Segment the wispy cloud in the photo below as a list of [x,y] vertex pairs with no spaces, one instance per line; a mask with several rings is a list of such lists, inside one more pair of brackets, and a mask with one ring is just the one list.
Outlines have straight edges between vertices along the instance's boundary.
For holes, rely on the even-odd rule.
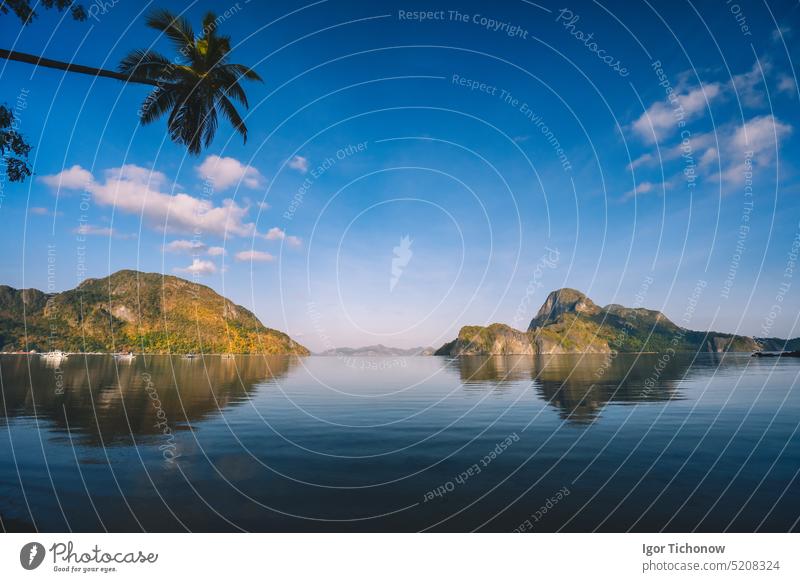
[[627,200],[638,196],[662,189],[665,189],[669,187],[669,183],[655,183],[648,181],[638,182],[635,188],[625,193],[623,200]]
[[222,256],[226,254],[225,248],[218,246],[210,246],[199,241],[187,240],[178,239],[170,242],[163,246],[163,251],[172,253],[198,255],[205,254],[212,256]]
[[100,236],[121,239],[134,239],[138,237],[135,233],[119,233],[110,227],[104,227],[87,224],[83,224],[77,228],[73,229],[73,233],[88,236]]
[[278,227],[273,227],[267,231],[267,232],[263,237],[268,240],[285,240],[288,245],[294,247],[298,247],[302,245],[302,239],[292,235],[287,235],[284,230]]
[[759,108],[765,106],[766,102],[766,94],[764,82],[766,74],[770,71],[772,67],[769,61],[765,60],[760,63],[756,62],[749,71],[736,75],[732,76],[731,87],[732,91],[743,105],[750,108]]
[[787,94],[793,96],[797,94],[797,85],[793,77],[784,74],[779,77],[777,87],[778,92]]
[[30,207],[28,212],[32,215],[43,216],[51,216],[49,217],[57,216],[61,216],[63,213],[59,211],[54,213],[51,209],[44,207]]
[[632,127],[633,131],[646,142],[651,142],[659,141],[673,133],[681,119],[687,121],[701,116],[708,106],[722,94],[722,85],[718,83],[711,83],[702,85],[674,95],[672,102],[658,101],[653,104],[633,122]]
[[208,247],[203,243],[198,241],[184,240],[173,240],[162,247],[164,251],[173,253],[196,254],[207,252]]
[[175,272],[200,275],[216,273],[217,269],[216,265],[211,261],[194,258],[189,266],[183,268],[179,267],[174,269]]
[[309,166],[309,160],[302,156],[296,155],[289,161],[288,166],[293,169],[299,172],[304,174],[308,172]]
[[772,41],[776,43],[788,40],[788,39],[792,34],[791,28],[788,26],[782,26],[772,31],[771,36]]
[[772,115],[766,115],[756,117],[737,127],[731,132],[724,136],[725,159],[729,161],[723,169],[721,175],[712,177],[730,183],[741,183],[744,179],[746,173],[770,166],[774,163],[782,143],[793,130],[791,126],[780,121]]
[[252,250],[244,251],[236,253],[235,257],[236,261],[243,262],[247,261],[258,262],[271,262],[275,260],[275,257],[268,252]]
[[[770,114],[750,114],[749,110],[765,110],[767,106],[767,85],[777,84],[777,93],[797,93],[793,78],[778,71],[769,58],[764,57],[756,61],[748,70],[732,76],[728,83],[713,83],[691,87],[685,80],[679,83],[680,90],[670,102],[665,100],[654,103],[630,125],[633,132],[651,146],[656,142],[668,142],[660,151],[660,160],[665,164],[681,160],[685,168],[696,165],[698,180],[709,180],[731,184],[744,180],[746,173],[775,164],[780,147],[793,130],[792,126]],[[700,118],[715,101],[723,101],[731,105],[741,104],[746,114],[744,122],[736,106],[738,120],[725,121],[723,115],[716,115],[714,131],[696,131],[690,124],[691,120]],[[654,151],[646,151],[627,166],[628,171],[658,164]],[[674,136],[679,119],[683,120],[681,126],[687,129],[680,137]],[[628,199],[644,192],[638,189],[625,194]],[[638,186],[647,188],[645,181]]]
[[634,170],[640,167],[649,165],[655,162],[655,157],[649,153],[645,153],[632,161],[627,167],[628,170]]

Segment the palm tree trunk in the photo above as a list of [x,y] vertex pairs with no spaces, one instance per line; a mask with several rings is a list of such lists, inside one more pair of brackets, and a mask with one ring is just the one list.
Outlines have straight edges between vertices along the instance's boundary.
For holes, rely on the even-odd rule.
[[139,77],[133,77],[117,72],[53,60],[25,53],[0,49],[0,58],[71,72],[86,74],[91,76],[112,78],[126,82],[130,82],[158,86],[158,81],[146,79]]

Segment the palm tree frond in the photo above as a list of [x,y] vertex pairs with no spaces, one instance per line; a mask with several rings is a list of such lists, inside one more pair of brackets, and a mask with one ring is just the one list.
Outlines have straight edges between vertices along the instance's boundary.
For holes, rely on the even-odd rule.
[[249,104],[245,93],[242,87],[238,83],[234,82],[228,86],[225,90],[226,95],[231,97],[239,102],[247,108],[249,108]]
[[145,125],[154,121],[170,110],[174,108],[178,97],[178,92],[172,88],[166,88],[156,87],[148,96],[143,103],[140,109],[140,119],[142,124]]
[[230,122],[236,131],[242,135],[244,144],[247,142],[247,133],[248,131],[244,123],[235,107],[228,98],[223,95],[219,97],[218,102],[222,113]]
[[213,106],[209,110],[203,122],[203,132],[204,134],[203,139],[205,147],[210,147],[216,132],[218,124],[217,114],[216,110]]
[[243,77],[249,80],[263,82],[263,80],[254,70],[243,65],[237,64],[225,64],[221,67],[231,71],[239,77]]
[[183,51],[192,51],[195,41],[195,35],[190,22],[184,17],[180,16],[176,16],[166,9],[156,9],[149,14],[146,21],[147,25],[165,34],[174,44],[181,54],[188,55]]
[[147,50],[137,49],[132,51],[121,60],[118,69],[121,73],[129,75],[131,77],[140,77],[152,80],[156,80],[169,77],[170,73],[174,66],[166,57],[156,52]]
[[165,35],[177,48],[181,56],[171,61],[161,54],[148,50],[136,50],[129,53],[119,64],[120,75],[127,75],[129,79],[140,79],[156,86],[144,102],[140,110],[141,124],[148,124],[166,115],[168,135],[176,143],[184,145],[190,153],[196,155],[211,145],[218,128],[220,115],[229,121],[246,143],[248,131],[233,101],[248,107],[247,96],[242,86],[241,80],[261,81],[261,77],[253,70],[243,65],[226,63],[231,44],[230,37],[216,34],[220,20],[210,12],[204,17],[202,34],[197,38],[188,20],[167,10],[155,10],[148,15],[147,24]]

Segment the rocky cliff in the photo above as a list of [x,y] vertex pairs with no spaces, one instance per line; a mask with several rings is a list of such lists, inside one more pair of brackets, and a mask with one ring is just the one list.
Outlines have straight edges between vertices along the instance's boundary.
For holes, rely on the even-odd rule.
[[[615,304],[600,307],[580,291],[567,288],[551,292],[531,322],[526,333],[501,324],[494,324],[487,327],[469,326],[462,328],[457,339],[442,346],[436,353],[440,355],[531,354],[596,353],[627,352],[700,351],[721,352],[727,351],[748,352],[767,348],[765,342],[776,345],[783,340],[760,340],[750,337],[714,332],[693,331],[681,328],[660,312],[642,308],[630,308]],[[785,349],[791,349],[797,340],[790,340]]]
[[0,343],[4,351],[28,350],[101,351],[129,351],[151,353],[254,353],[307,355],[308,350],[283,333],[264,326],[253,313],[218,294],[208,287],[173,276],[124,270],[102,279],[87,279],[74,289],[49,295],[34,289],[19,290],[0,285]]

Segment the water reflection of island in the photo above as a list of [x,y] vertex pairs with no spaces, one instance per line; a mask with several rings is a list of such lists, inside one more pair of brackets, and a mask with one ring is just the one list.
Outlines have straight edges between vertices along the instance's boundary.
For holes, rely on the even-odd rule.
[[173,431],[186,430],[189,425],[223,409],[246,401],[258,383],[285,376],[296,360],[289,356],[244,356],[228,359],[212,356],[191,360],[168,356],[138,357],[131,363],[119,363],[109,356],[73,356],[55,366],[35,356],[5,356],[0,359],[3,383],[4,400],[0,402],[0,426],[14,417],[35,417],[40,421],[51,422],[61,430],[69,429],[72,438],[81,444],[98,445],[132,444],[134,438],[160,434],[159,419],[165,420]]
[[691,364],[691,357],[679,356],[666,359],[656,354],[620,354],[615,357],[607,354],[583,354],[576,355],[508,356],[463,356],[452,360],[448,365],[457,367],[465,390],[488,385],[501,388],[513,383],[532,380],[537,394],[544,400],[558,409],[561,418],[574,423],[584,424],[594,421],[608,402],[623,404],[680,399],[679,382],[684,377]]

